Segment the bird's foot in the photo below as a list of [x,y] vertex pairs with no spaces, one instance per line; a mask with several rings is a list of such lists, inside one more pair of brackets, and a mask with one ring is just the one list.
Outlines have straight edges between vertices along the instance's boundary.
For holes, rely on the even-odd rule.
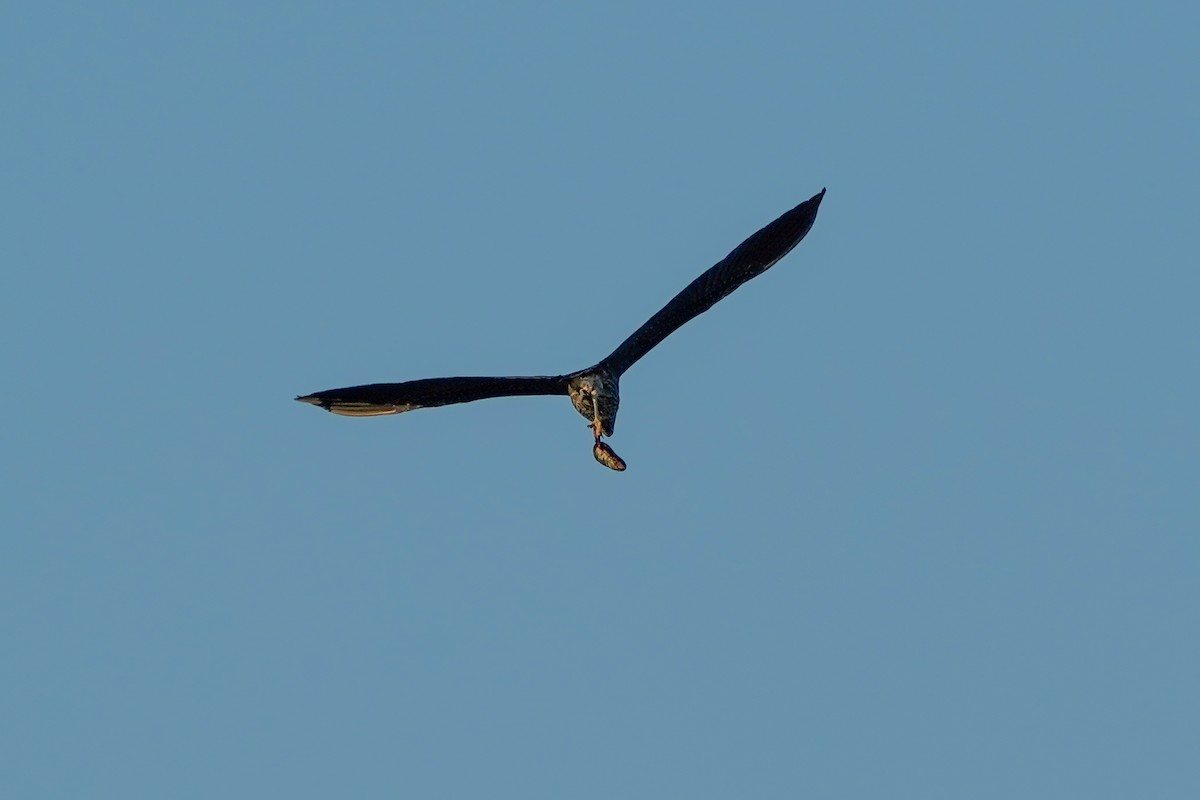
[[593,454],[596,460],[603,465],[616,471],[622,471],[626,470],[626,464],[607,443],[603,442],[601,438],[603,434],[602,424],[599,419],[595,419],[589,426],[592,430],[594,437]]
[[597,436],[593,449],[593,454],[596,460],[603,465],[615,471],[624,471],[626,468],[626,464],[612,449],[607,443],[603,442]]

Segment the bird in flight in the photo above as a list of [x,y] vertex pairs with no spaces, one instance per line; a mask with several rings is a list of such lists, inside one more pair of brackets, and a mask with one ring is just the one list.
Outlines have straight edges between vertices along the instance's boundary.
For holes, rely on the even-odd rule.
[[694,280],[615,349],[611,354],[593,366],[565,375],[510,377],[457,377],[422,379],[399,383],[381,383],[326,390],[295,398],[339,415],[361,417],[396,414],[412,410],[504,396],[543,395],[567,395],[578,412],[588,420],[594,436],[593,455],[600,464],[615,470],[625,470],[626,464],[601,437],[612,437],[619,404],[619,379],[625,371],[679,327],[705,311],[747,281],[764,272],[793,249],[810,230],[826,190],[793,208],[749,237],[723,259]]

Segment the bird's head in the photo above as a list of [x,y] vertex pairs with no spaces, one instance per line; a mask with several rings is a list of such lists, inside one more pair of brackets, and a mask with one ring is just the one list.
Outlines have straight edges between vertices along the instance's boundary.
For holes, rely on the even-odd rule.
[[568,392],[575,409],[590,422],[598,420],[603,434],[610,437],[613,433],[619,402],[618,376],[610,372],[592,369],[571,376],[568,385]]

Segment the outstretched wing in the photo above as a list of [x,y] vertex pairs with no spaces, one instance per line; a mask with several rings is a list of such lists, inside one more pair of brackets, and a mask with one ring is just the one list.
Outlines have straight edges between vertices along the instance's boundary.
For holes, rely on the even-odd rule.
[[721,261],[698,277],[613,351],[599,366],[610,369],[620,374],[685,323],[707,310],[742,284],[765,271],[789,252],[803,239],[813,224],[821,201],[825,193],[823,188],[820,193],[787,212],[748,238]]
[[558,376],[534,376],[530,377],[459,377],[424,379],[398,383],[382,383],[327,390],[296,398],[296,400],[321,407],[333,413],[348,416],[374,416],[400,413],[419,408],[440,406],[502,396],[547,395],[567,395],[567,378]]

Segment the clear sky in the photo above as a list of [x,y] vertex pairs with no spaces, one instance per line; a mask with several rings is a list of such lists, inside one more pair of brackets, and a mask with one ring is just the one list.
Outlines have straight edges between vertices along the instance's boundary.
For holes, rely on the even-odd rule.
[[[1200,339],[1196,242],[1200,125],[1196,3],[47,3],[9,3],[0,30],[0,317],[5,415],[0,442],[0,772],[6,798],[1107,798],[1200,796],[1200,499]],[[368,420],[329,416],[291,398],[328,387],[446,375],[560,373],[590,365],[747,234],[825,186],[829,189],[812,234],[786,259],[668,339],[625,375],[614,447],[631,465],[620,475],[593,462],[589,431],[565,398],[511,398]]]

